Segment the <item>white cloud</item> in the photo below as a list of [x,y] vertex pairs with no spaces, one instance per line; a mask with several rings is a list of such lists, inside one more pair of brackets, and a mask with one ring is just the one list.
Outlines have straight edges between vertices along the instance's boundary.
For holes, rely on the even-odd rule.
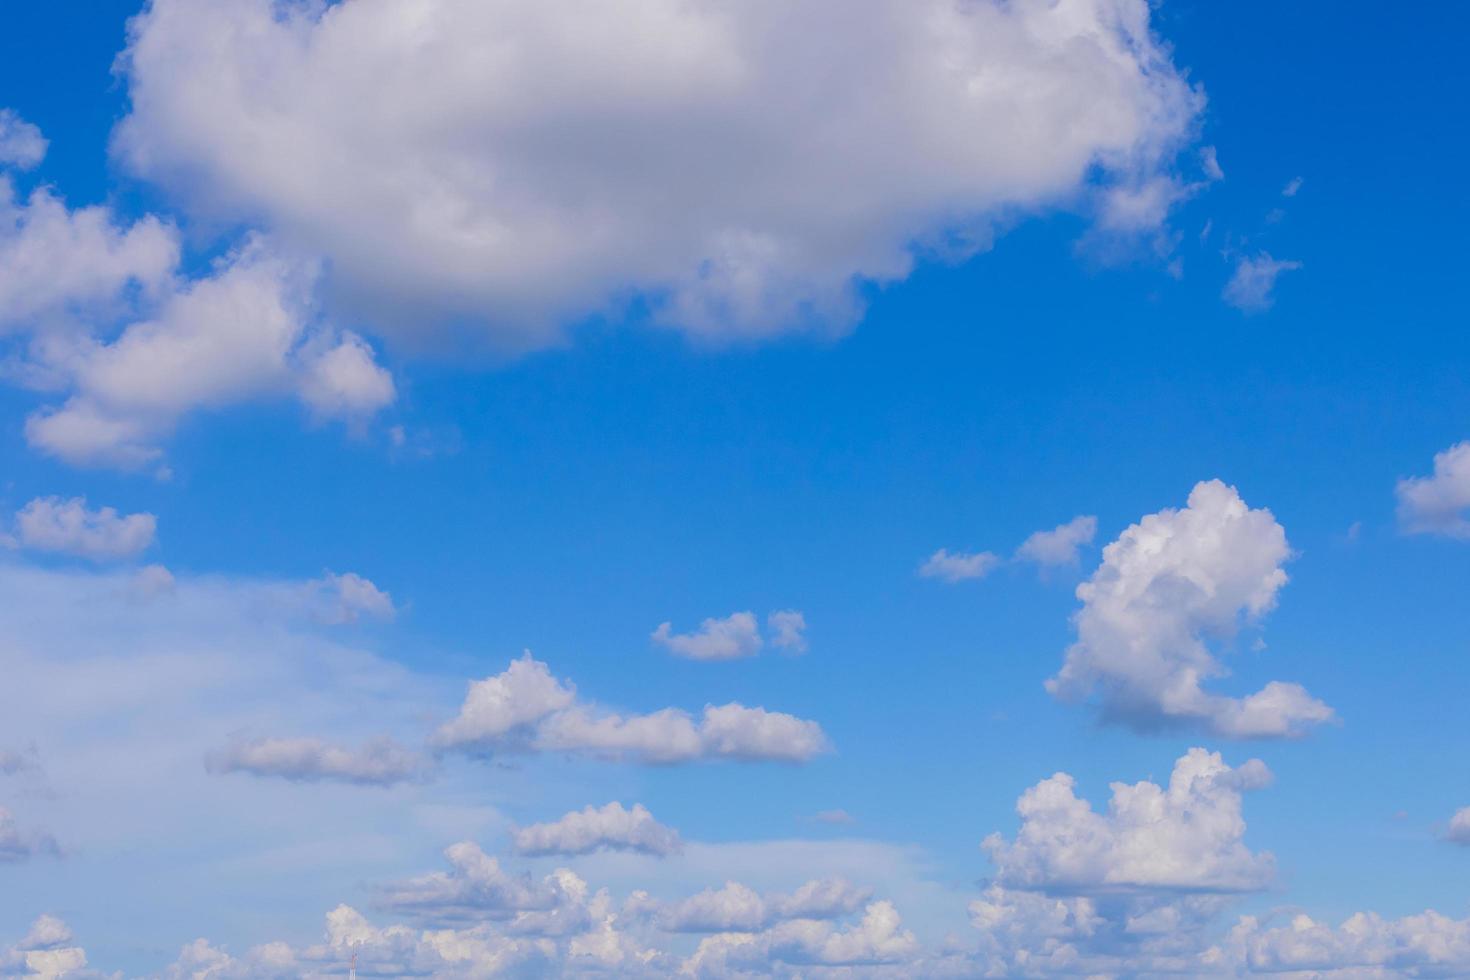
[[355,623],[364,618],[386,621],[392,621],[398,613],[390,594],[376,586],[373,582],[355,573],[338,574],[328,571],[320,578],[304,584],[301,589],[301,596],[314,618],[321,622],[334,625]]
[[523,350],[554,342],[563,323],[645,294],[663,320],[704,337],[754,337],[788,329],[843,330],[860,314],[859,282],[902,279],[920,250],[972,252],[1012,215],[1086,203],[1098,181],[1146,186],[1189,140],[1202,103],[1152,33],[1146,0],[953,4],[947,0],[827,0],[798,7],[770,0],[729,7],[664,0],[589,6],[519,0],[290,6],[255,0],[226,4],[158,0],[135,23],[123,66],[133,110],[117,132],[116,149],[127,167],[166,186],[198,213],[257,221],[298,248],[328,257],[340,296],[398,331],[422,330],[428,321],[480,320],[497,346]]
[[516,853],[531,856],[556,854],[565,855],[580,855],[600,850],[633,851],[662,857],[680,852],[682,844],[677,831],[658,822],[645,806],[636,803],[630,811],[619,802],[612,802],[600,808],[589,806],[580,811],[570,812],[555,822],[530,825],[516,830],[511,837]]
[[43,409],[27,419],[26,436],[32,446],[70,462],[137,468],[156,461],[162,453],[156,444],[190,411],[223,407],[272,396],[299,394],[317,414],[361,421],[393,400],[392,381],[373,373],[364,344],[352,334],[336,334],[318,323],[314,306],[315,272],[274,252],[262,239],[254,238],[219,262],[207,277],[180,285],[160,301],[153,317],[129,323],[111,342],[87,337],[32,350],[33,369],[51,375],[54,387],[71,393],[62,406]]
[[936,578],[951,584],[967,580],[982,578],[1001,564],[1001,558],[990,552],[968,553],[963,552],[951,554],[947,549],[941,548],[933,554],[920,566],[919,575],[928,578]]
[[848,825],[856,823],[856,818],[843,809],[831,809],[817,812],[814,818],[819,822],[831,825]]
[[54,838],[47,834],[37,831],[23,829],[17,822],[12,814],[6,807],[0,805],[0,864],[24,861],[39,855],[59,856],[60,850]]
[[1258,313],[1270,309],[1274,302],[1273,293],[1277,279],[1282,273],[1302,269],[1302,263],[1298,261],[1274,259],[1269,253],[1262,252],[1254,256],[1243,256],[1238,260],[1234,270],[1222,293],[1222,297],[1226,303],[1246,313]]
[[913,934],[903,928],[899,914],[891,901],[876,901],[867,906],[860,921],[845,929],[828,922],[805,920],[785,921],[764,932],[732,932],[706,938],[680,968],[681,974],[698,977],[808,976],[804,968],[843,967],[874,967],[884,964],[907,964],[897,973],[878,973],[873,976],[915,976],[916,964],[910,962],[921,950]]
[[1264,928],[1255,917],[1244,917],[1229,938],[1243,949],[1244,964],[1252,973],[1273,974],[1291,973],[1297,976],[1356,978],[1390,976],[1413,977],[1449,977],[1470,974],[1470,919],[1455,920],[1432,911],[1393,920],[1372,913],[1356,913],[1335,929],[1303,915],[1296,915],[1286,927]]
[[96,561],[124,559],[134,557],[154,544],[157,518],[149,513],[121,515],[111,506],[89,511],[83,498],[62,499],[55,496],[31,500],[16,516],[16,537],[19,544],[28,549],[81,556]]
[[1022,824],[1013,842],[992,834],[983,846],[997,868],[997,881],[1004,887],[1063,894],[1082,894],[1166,889],[1195,892],[1241,892],[1261,889],[1271,882],[1275,862],[1270,854],[1252,852],[1244,845],[1241,792],[1266,785],[1271,775],[1262,762],[1254,759],[1233,770],[1217,754],[1195,747],[1177,761],[1167,788],[1147,781],[1131,785],[1114,782],[1108,812],[1101,814],[1075,795],[1073,777],[1061,772],[1026,791],[1016,805]]
[[1299,176],[1290,180],[1284,187],[1281,193],[1286,197],[1294,197],[1300,190],[1304,182],[1303,178]]
[[[0,336],[18,330],[55,329],[69,325],[75,317],[109,311],[124,303],[124,292],[135,289],[153,295],[166,289],[180,257],[177,231],[150,215],[124,228],[108,208],[97,206],[70,210],[46,188],[37,189],[24,202],[18,201],[11,180],[0,174]],[[66,356],[65,335],[55,341],[58,361]]]
[[459,715],[439,728],[434,740],[440,748],[474,752],[563,752],[664,764],[715,758],[801,762],[830,749],[827,740],[818,724],[788,715],[735,704],[707,707],[698,721],[682,710],[667,708],[650,714],[623,716],[580,702],[573,687],[554,679],[546,665],[526,654],[498,675],[471,683]]
[[554,874],[536,883],[527,875],[513,875],[503,870],[497,859],[486,854],[473,842],[462,842],[446,848],[445,857],[451,866],[449,872],[435,872],[382,887],[379,892],[379,901],[384,907],[439,923],[483,918],[510,919],[518,913],[547,911],[585,892],[585,885]]
[[652,640],[679,656],[697,660],[727,660],[755,656],[764,644],[753,612],[734,612],[724,619],[706,618],[697,632],[683,634],[673,634],[671,622],[663,622],[651,635]]
[[708,889],[683,900],[660,907],[656,913],[656,923],[664,931],[684,933],[748,932],[769,928],[779,923],[795,919],[821,920],[838,918],[856,912],[871,896],[871,890],[858,888],[842,878],[809,881],[791,893],[761,894],[741,883],[732,881],[717,889]]
[[1030,535],[1017,550],[1016,557],[1045,567],[1075,565],[1079,560],[1079,551],[1082,546],[1091,544],[1095,537],[1097,528],[1097,519],[1093,516],[1080,516],[1049,531],[1038,531]]
[[807,626],[803,613],[797,610],[781,610],[770,613],[767,617],[767,628],[771,636],[771,645],[794,654],[805,653],[808,649],[808,644],[804,634]]
[[11,166],[23,170],[35,168],[44,158],[48,145],[39,128],[23,119],[11,109],[0,107],[0,166]]
[[1068,650],[1062,670],[1045,684],[1049,692],[1068,701],[1099,695],[1104,718],[1144,729],[1166,726],[1192,726],[1230,737],[1291,737],[1334,717],[1332,711],[1298,685],[1274,681],[1245,699],[1206,693],[1201,682],[1227,672],[1206,641],[1229,637],[1243,624],[1257,621],[1275,606],[1277,593],[1288,579],[1282,565],[1292,556],[1284,531],[1267,509],[1249,509],[1235,489],[1216,480],[1196,484],[1183,510],[1167,509],[1143,518],[1104,549],[1102,565],[1076,592],[1083,605],[1074,618],[1078,639]]
[[27,980],[61,980],[67,978],[78,980],[99,976],[86,970],[87,958],[84,949],[70,944],[74,941],[70,928],[61,920],[49,915],[42,915],[36,919],[26,934],[15,946],[0,949],[0,977],[23,977]]
[[1215,146],[1204,146],[1200,151],[1201,165],[1206,177],[1216,181],[1224,179],[1225,175],[1218,161],[1218,154]]
[[1406,533],[1433,533],[1470,541],[1470,440],[1455,445],[1435,455],[1432,476],[1401,479],[1396,486],[1399,525]]
[[1445,835],[1447,840],[1470,847],[1470,807],[1466,807],[1457,811],[1449,822]]
[[424,777],[428,767],[427,759],[387,738],[374,739],[355,749],[337,746],[316,738],[282,738],[278,737],[239,741],[206,756],[206,769],[217,774],[244,772],[259,776],[277,777],[297,782],[325,781],[384,786]]

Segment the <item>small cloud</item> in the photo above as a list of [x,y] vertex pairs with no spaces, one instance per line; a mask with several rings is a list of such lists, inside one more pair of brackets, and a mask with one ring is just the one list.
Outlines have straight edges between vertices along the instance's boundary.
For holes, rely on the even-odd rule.
[[139,513],[123,516],[111,506],[89,511],[84,497],[64,499],[54,496],[31,500],[16,516],[15,540],[21,547],[32,550],[83,557],[97,562],[132,558],[155,543],[156,519],[151,513]]
[[806,653],[808,646],[804,633],[807,626],[803,613],[797,610],[781,610],[770,613],[767,618],[767,628],[771,635],[771,646],[797,654]]
[[851,825],[857,822],[856,818],[843,809],[822,810],[814,815],[814,819],[819,822],[830,825]]
[[48,145],[39,128],[23,119],[11,109],[0,109],[0,166],[11,166],[21,170],[31,169],[40,164],[45,155]]
[[378,738],[355,749],[345,748],[313,738],[264,738],[246,742],[240,742],[208,754],[205,769],[214,774],[245,772],[258,776],[283,778],[295,782],[335,782],[362,785],[387,786],[424,777],[428,771],[428,763],[422,756],[405,748],[388,738]]
[[1221,294],[1226,303],[1246,313],[1257,313],[1270,309],[1274,302],[1273,292],[1277,279],[1282,273],[1302,269],[1302,262],[1275,259],[1268,253],[1262,252],[1253,257],[1241,257],[1232,276]]
[[661,623],[651,635],[652,640],[678,656],[695,660],[732,660],[758,655],[763,643],[756,618],[750,611],[734,612],[723,619],[706,618],[697,631],[681,634],[673,634],[671,622]]
[[929,557],[920,567],[918,573],[921,577],[938,579],[951,584],[963,581],[983,578],[1001,564],[1001,559],[991,552],[966,553],[962,552],[952,553],[942,547]]
[[1097,528],[1096,516],[1082,515],[1049,531],[1038,531],[1029,536],[1016,552],[1016,559],[1032,562],[1045,568],[1078,564],[1080,548],[1094,541]]
[[1224,179],[1225,175],[1218,161],[1216,146],[1206,146],[1201,148],[1200,153],[1201,166],[1205,174],[1210,180],[1215,181]]
[[1289,198],[1296,196],[1304,182],[1302,177],[1298,176],[1290,180],[1281,191],[1282,196]]
[[308,583],[303,588],[315,618],[329,625],[356,624],[362,617],[389,622],[395,618],[397,611],[390,594],[382,590],[369,580],[354,573],[337,574],[329,571],[321,578]]
[[1396,486],[1398,524],[1403,532],[1409,534],[1433,534],[1470,541],[1470,440],[1456,444],[1434,456],[1432,475],[1401,479]]
[[1451,819],[1445,832],[1444,836],[1447,841],[1464,846],[1470,846],[1470,805],[1459,810]]
[[515,830],[512,835],[514,851],[525,856],[577,856],[605,850],[634,852],[663,857],[681,852],[683,846],[677,831],[658,822],[644,806],[637,804],[629,811],[618,801],[599,808],[589,806],[580,811],[569,812],[556,822],[537,824]]

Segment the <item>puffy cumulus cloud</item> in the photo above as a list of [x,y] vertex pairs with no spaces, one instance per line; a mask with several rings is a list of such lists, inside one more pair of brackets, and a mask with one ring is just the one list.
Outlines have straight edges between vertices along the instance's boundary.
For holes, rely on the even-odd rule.
[[658,822],[647,808],[637,803],[629,810],[616,800],[600,808],[589,806],[580,811],[570,812],[555,822],[535,824],[515,830],[512,836],[514,849],[521,855],[579,855],[601,850],[634,851],[661,857],[677,853],[683,848],[677,831]]
[[950,552],[944,547],[930,555],[920,567],[918,573],[921,577],[938,579],[947,583],[954,584],[963,581],[982,578],[1000,565],[1002,560],[994,553],[986,551],[974,553]]
[[826,967],[867,968],[904,964],[897,972],[879,971],[872,975],[892,977],[933,974],[915,972],[920,945],[912,933],[904,929],[897,909],[888,901],[876,901],[867,906],[859,922],[846,927],[804,918],[788,921],[761,932],[733,932],[707,937],[681,966],[680,974],[700,978],[809,975],[809,969]]
[[329,258],[340,296],[401,332],[474,319],[502,349],[528,349],[556,342],[561,324],[644,295],[662,321],[707,338],[754,337],[791,329],[842,330],[860,315],[860,284],[903,279],[919,253],[967,255],[989,244],[996,226],[1028,211],[1087,204],[1095,187],[1152,187],[1190,140],[1203,103],[1153,34],[1146,0],[1078,0],[1072,3],[927,0],[824,0],[799,6],[770,0],[737,5],[659,0],[590,5],[506,0],[475,4],[438,0],[406,7],[386,0],[342,4],[157,0],[133,24],[122,64],[133,108],[116,133],[115,149],[127,167],[168,187],[196,212],[257,222],[299,248]]
[[756,655],[763,645],[757,620],[752,612],[734,612],[724,619],[710,618],[704,619],[698,631],[682,634],[673,634],[671,622],[663,622],[651,635],[652,640],[678,656],[698,660],[724,660],[737,659]]
[[495,857],[486,854],[473,842],[462,842],[446,848],[445,855],[451,870],[435,872],[382,887],[379,892],[379,901],[384,907],[436,922],[462,921],[483,918],[509,919],[520,913],[549,911],[585,895],[586,885],[574,875],[558,872],[536,883],[528,874],[514,875],[505,871]]
[[1398,524],[1405,532],[1438,534],[1470,541],[1470,441],[1457,444],[1435,455],[1432,475],[1399,480],[1396,488]]
[[805,637],[807,625],[803,612],[797,610],[778,610],[770,613],[767,617],[767,628],[770,634],[771,646],[796,654],[805,653],[808,649],[808,643]]
[[390,594],[359,574],[349,572],[341,574],[328,571],[320,578],[304,584],[299,592],[312,618],[329,625],[339,625],[355,623],[363,619],[390,621],[396,617],[397,609]]
[[428,774],[429,760],[386,737],[371,740],[356,748],[346,748],[314,738],[282,738],[276,737],[236,742],[206,755],[206,769],[217,774],[243,772],[258,776],[277,777],[296,782],[332,782],[384,786],[422,778]]
[[23,977],[27,980],[60,980],[67,977],[73,980],[87,980],[103,975],[87,969],[88,963],[86,953],[81,947],[74,945],[71,930],[62,920],[49,915],[43,915],[37,918],[23,938],[13,946],[0,949],[0,977]]
[[683,710],[670,708],[643,715],[621,715],[581,703],[573,686],[554,679],[547,666],[526,654],[498,675],[472,683],[458,716],[438,728],[433,741],[441,749],[474,752],[563,752],[663,764],[718,758],[745,760],[803,762],[829,749],[829,742],[818,724],[786,714],[734,704],[706,707],[699,721]]
[[132,558],[154,544],[157,518],[149,513],[122,515],[112,507],[90,510],[83,498],[64,499],[55,496],[33,499],[17,513],[15,539],[20,546],[33,550],[74,555],[98,561]]
[[0,166],[12,166],[23,170],[35,167],[44,159],[48,144],[39,128],[23,119],[13,110],[0,107]]
[[1222,297],[1227,304],[1247,313],[1259,313],[1270,309],[1274,303],[1274,291],[1277,280],[1283,273],[1302,269],[1302,262],[1275,259],[1268,253],[1262,252],[1253,256],[1243,256],[1238,259],[1233,272],[1222,293]]
[[1449,977],[1470,974],[1470,919],[1455,920],[1431,910],[1392,921],[1373,913],[1356,913],[1336,928],[1316,922],[1307,915],[1296,915],[1288,925],[1268,929],[1253,917],[1243,917],[1228,939],[1242,954],[1244,972],[1319,977]]
[[1079,550],[1094,540],[1097,528],[1097,519],[1093,516],[1080,516],[1049,531],[1038,531],[1030,535],[1017,550],[1015,557],[1045,567],[1075,565],[1079,562]]
[[843,878],[810,881],[791,893],[774,893],[763,895],[743,884],[732,881],[717,889],[709,889],[677,902],[659,907],[654,918],[659,927],[667,932],[694,933],[750,932],[764,929],[791,919],[834,919],[853,913],[871,897],[871,890],[856,887]]
[[776,610],[766,617],[767,636],[762,634],[756,616],[750,611],[740,611],[723,618],[708,618],[703,620],[698,630],[681,634],[674,633],[671,622],[662,622],[650,636],[653,641],[678,656],[688,659],[710,661],[740,659],[757,655],[766,644],[793,654],[806,653],[808,645],[804,634],[807,626],[804,614],[798,610]]
[[59,856],[61,852],[57,843],[51,835],[38,831],[25,829],[19,825],[11,812],[5,806],[0,806],[0,863],[17,863],[41,855]]
[[1446,829],[1445,836],[1447,840],[1470,847],[1470,807],[1466,807],[1457,811],[1450,820]]
[[1241,792],[1267,784],[1271,774],[1258,759],[1232,770],[1218,755],[1196,747],[1177,760],[1167,788],[1147,781],[1131,785],[1114,782],[1108,812],[1099,813],[1075,795],[1073,777],[1061,772],[1026,791],[1016,804],[1022,823],[1013,842],[996,834],[986,839],[983,847],[997,868],[996,880],[1005,887],[1065,894],[1171,889],[1195,892],[1244,892],[1264,888],[1272,879],[1275,861],[1270,854],[1252,852],[1243,843],[1245,824],[1241,814]]
[[358,421],[391,403],[394,387],[385,372],[363,361],[370,353],[360,339],[321,323],[315,309],[315,270],[280,254],[256,236],[219,261],[206,277],[177,284],[147,317],[127,324],[112,340],[73,334],[31,347],[32,370],[69,396],[61,405],[41,409],[27,419],[26,437],[34,447],[69,462],[135,468],[154,462],[162,455],[157,445],[189,411],[221,408],[263,398],[298,395],[318,414]]
[[[20,201],[10,180],[0,173],[0,337],[18,332],[59,331],[60,336],[36,345],[42,348],[55,347],[54,358],[60,361],[68,355],[68,337],[77,317],[104,314],[125,307],[129,293],[156,295],[167,290],[180,256],[178,236],[174,229],[151,215],[125,227],[107,207],[97,206],[71,209],[48,189],[39,188]],[[56,368],[41,356],[42,363],[32,369],[43,378]]]
[[1045,685],[1054,696],[1073,701],[1099,695],[1104,719],[1143,729],[1188,725],[1229,737],[1292,737],[1333,718],[1333,711],[1296,684],[1273,681],[1247,698],[1231,698],[1206,692],[1201,682],[1227,673],[1207,642],[1230,637],[1242,624],[1255,622],[1272,609],[1287,577],[1282,565],[1292,556],[1284,531],[1268,510],[1248,508],[1235,489],[1217,480],[1196,484],[1183,510],[1167,509],[1145,517],[1104,549],[1102,565],[1076,591],[1083,605],[1074,618],[1078,639],[1068,650],[1061,671]]

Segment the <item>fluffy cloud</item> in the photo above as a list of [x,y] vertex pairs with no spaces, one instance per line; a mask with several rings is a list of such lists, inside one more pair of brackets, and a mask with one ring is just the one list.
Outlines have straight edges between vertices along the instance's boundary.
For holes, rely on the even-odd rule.
[[1303,915],[1295,916],[1287,927],[1265,928],[1253,917],[1244,917],[1230,937],[1233,943],[1243,948],[1245,965],[1252,973],[1275,974],[1302,971],[1295,975],[1359,977],[1372,976],[1431,977],[1461,976],[1470,971],[1470,919],[1454,920],[1431,910],[1392,921],[1372,913],[1356,913],[1335,929]]
[[25,427],[30,444],[69,462],[136,468],[154,462],[162,453],[156,444],[190,411],[220,408],[266,397],[299,394],[317,414],[359,420],[386,406],[394,396],[390,377],[368,360],[369,352],[360,339],[318,324],[314,305],[315,271],[280,255],[261,239],[253,238],[217,263],[208,277],[180,284],[158,303],[151,317],[128,323],[112,341],[78,336],[33,350],[34,369],[49,376],[51,386],[70,393],[65,403],[33,413]]
[[1445,835],[1447,840],[1470,847],[1470,807],[1465,807],[1456,812],[1449,822]]
[[445,856],[451,867],[448,872],[435,872],[383,887],[378,897],[383,906],[437,922],[461,921],[482,918],[510,919],[518,913],[548,911],[565,902],[567,898],[585,892],[585,886],[556,873],[536,883],[527,875],[513,875],[503,870],[497,859],[486,854],[473,842],[461,842],[446,849]]
[[1016,214],[1086,201],[1095,185],[1146,186],[1166,172],[1189,138],[1202,103],[1152,34],[1145,0],[1080,0],[1070,4],[877,0],[725,5],[659,0],[590,6],[508,0],[471,4],[432,0],[409,9],[385,0],[338,5],[158,0],[134,22],[123,66],[133,110],[117,132],[116,151],[132,171],[160,182],[196,212],[260,222],[296,247],[328,257],[342,298],[402,332],[438,322],[481,321],[500,348],[527,349],[552,343],[563,323],[644,294],[661,319],[702,336],[757,336],[787,329],[843,329],[860,314],[859,283],[903,279],[920,251],[968,255],[989,243],[996,225]]
[[0,863],[13,863],[27,860],[38,855],[60,855],[60,850],[55,840],[48,834],[23,829],[17,823],[14,817],[7,808],[0,806]]
[[83,498],[62,499],[56,496],[31,500],[16,516],[16,540],[23,547],[34,550],[75,555],[98,561],[134,557],[154,544],[157,518],[147,512],[121,516],[112,506],[89,511]]
[[1274,302],[1273,294],[1277,279],[1284,272],[1299,270],[1302,266],[1301,262],[1275,259],[1268,253],[1262,252],[1254,256],[1243,256],[1239,258],[1231,277],[1223,290],[1222,297],[1228,304],[1246,313],[1257,313],[1270,309]]
[[20,331],[41,332],[50,339],[38,347],[36,372],[42,381],[57,368],[49,362],[66,360],[75,341],[68,336],[76,318],[108,313],[125,304],[126,292],[137,291],[153,296],[167,289],[179,258],[178,232],[151,215],[124,227],[108,208],[97,206],[71,210],[47,188],[36,189],[25,201],[18,200],[11,180],[0,173],[0,336]]
[[1432,476],[1401,479],[1397,485],[1399,527],[1409,533],[1434,533],[1470,541],[1470,442],[1461,442],[1435,455]]
[[950,553],[947,549],[941,548],[930,556],[919,568],[919,575],[926,578],[934,578],[952,584],[967,580],[982,578],[1001,564],[1001,559],[991,552],[965,553]]
[[600,808],[590,806],[567,814],[555,822],[529,825],[513,832],[513,846],[517,853],[530,856],[555,854],[578,855],[600,850],[634,851],[657,856],[666,856],[677,852],[683,847],[677,831],[658,822],[644,806],[636,803],[630,811],[619,802],[612,802]]
[[770,613],[767,618],[767,628],[771,635],[770,641],[772,646],[796,654],[805,653],[809,647],[804,634],[807,626],[803,613],[797,610],[781,610]]
[[422,777],[429,766],[426,759],[388,738],[374,739],[357,748],[346,748],[313,738],[263,738],[235,743],[206,756],[206,767],[210,772],[220,774],[239,772],[282,778],[298,782],[337,782],[385,786]]
[[[801,920],[787,921],[761,933],[737,932],[708,937],[681,967],[681,973],[696,977],[803,976],[802,967],[871,967],[882,964],[897,964],[912,960],[920,950],[914,935],[903,927],[897,910],[890,901],[877,901],[867,906],[859,923],[843,929],[828,922]],[[894,976],[915,975],[912,963],[898,973],[875,975]]]
[[1183,510],[1167,509],[1143,518],[1104,549],[1102,565],[1076,592],[1083,605],[1075,617],[1078,640],[1068,649],[1062,670],[1045,685],[1052,694],[1073,701],[1100,694],[1104,718],[1145,729],[1184,724],[1229,737],[1290,737],[1332,718],[1333,711],[1298,685],[1274,681],[1252,695],[1238,699],[1207,693],[1200,684],[1226,672],[1206,641],[1230,636],[1242,624],[1256,621],[1275,606],[1277,592],[1288,580],[1282,566],[1291,555],[1284,531],[1268,510],[1248,508],[1235,489],[1216,480],[1195,485]]
[[25,936],[14,946],[0,950],[0,976],[10,977],[14,976],[23,977],[27,980],[60,980],[64,977],[81,980],[99,975],[86,970],[87,958],[84,949],[74,945],[71,930],[62,920],[43,914],[32,925]]
[[809,881],[791,894],[779,893],[763,895],[738,882],[728,882],[721,888],[707,890],[683,900],[660,908],[655,917],[660,929],[671,932],[715,933],[736,931],[747,932],[769,928],[777,923],[795,919],[821,920],[838,918],[856,912],[871,896],[871,890],[857,888],[843,879]]
[[[748,611],[740,611],[723,618],[706,618],[696,632],[673,634],[671,622],[663,622],[651,635],[651,639],[678,656],[689,659],[709,661],[739,659],[757,655],[767,642],[760,630],[756,616]],[[807,625],[803,614],[797,610],[780,610],[769,613],[766,622],[770,645],[793,654],[805,653],[808,647],[804,634]]]
[[1016,805],[1022,824],[1013,842],[992,834],[983,845],[997,869],[997,881],[1005,887],[1068,894],[1170,889],[1198,892],[1240,892],[1264,888],[1272,879],[1274,864],[1271,855],[1252,853],[1243,843],[1245,825],[1241,815],[1241,792],[1267,784],[1270,772],[1256,759],[1232,770],[1217,754],[1195,747],[1177,761],[1167,788],[1146,781],[1131,785],[1114,782],[1107,814],[1098,813],[1075,795],[1073,777],[1061,772],[1026,791]]
[[386,621],[393,620],[398,612],[390,595],[369,580],[355,573],[338,574],[329,571],[321,578],[307,583],[302,587],[301,596],[312,616],[321,622],[334,625],[355,623],[364,618]]
[[582,703],[571,686],[554,679],[546,665],[526,654],[498,675],[472,683],[458,716],[439,728],[434,741],[441,748],[465,751],[564,752],[665,764],[715,758],[803,762],[830,748],[818,724],[785,714],[734,704],[707,707],[698,721],[682,710],[668,708],[650,714],[625,716]]
[[724,619],[708,618],[703,621],[698,631],[685,634],[673,634],[671,622],[663,622],[651,635],[652,639],[678,656],[698,660],[726,660],[754,656],[759,652],[763,644],[756,618],[750,611],[733,613]]
[[37,166],[44,158],[48,145],[39,128],[23,119],[12,110],[0,107],[0,166],[12,166],[24,170]]
[[1096,535],[1097,519],[1092,516],[1078,516],[1072,520],[1049,531],[1038,531],[1030,535],[1017,550],[1016,557],[1045,567],[1074,565],[1078,564],[1080,547],[1091,543]]

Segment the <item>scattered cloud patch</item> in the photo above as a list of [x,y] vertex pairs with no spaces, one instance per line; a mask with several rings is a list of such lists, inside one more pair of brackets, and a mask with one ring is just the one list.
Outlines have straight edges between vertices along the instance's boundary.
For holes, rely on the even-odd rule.
[[631,851],[662,857],[677,853],[683,848],[678,832],[658,822],[644,806],[636,803],[630,811],[619,802],[612,802],[600,808],[589,806],[580,811],[574,811],[551,823],[534,824],[514,831],[512,838],[515,853],[528,856],[557,855],[580,855],[602,850]]
[[983,845],[997,870],[996,881],[1004,887],[1058,894],[1081,894],[1162,889],[1195,892],[1246,892],[1265,888],[1275,875],[1272,855],[1252,852],[1243,844],[1242,793],[1269,784],[1270,771],[1257,759],[1233,769],[1223,763],[1221,756],[1196,747],[1178,760],[1166,788],[1150,782],[1112,784],[1112,798],[1105,815],[1075,796],[1075,780],[1062,772],[1025,791],[1016,807],[1023,823],[1013,842],[992,834]]
[[983,578],[1003,562],[998,556],[988,551],[973,553],[950,553],[946,548],[941,548],[929,557],[919,568],[919,575],[926,578],[934,578],[952,584],[968,580]]
[[812,880],[791,893],[761,894],[738,882],[728,882],[721,888],[709,889],[681,901],[660,908],[655,919],[662,930],[679,933],[715,933],[737,931],[756,931],[791,919],[833,919],[849,914],[861,908],[871,897],[871,890],[858,888],[843,879]]
[[155,544],[156,517],[149,513],[122,515],[112,507],[89,510],[84,498],[63,499],[54,496],[32,500],[16,514],[16,539],[19,545],[31,550],[72,555],[97,561],[120,560],[134,557]]
[[851,825],[857,822],[856,818],[843,809],[831,809],[817,812],[814,817],[818,822],[830,825]]
[[1452,446],[1434,457],[1433,472],[1430,476],[1401,479],[1396,486],[1398,523],[1403,532],[1413,534],[1435,534],[1470,541],[1470,440]]
[[770,635],[770,642],[772,646],[793,654],[802,654],[808,651],[808,643],[805,637],[807,624],[803,613],[797,610],[781,610],[770,613],[767,617],[767,629]]
[[696,660],[729,660],[758,655],[763,643],[757,620],[752,612],[734,612],[724,619],[708,618],[703,621],[698,631],[684,634],[673,634],[671,622],[663,622],[651,635],[652,639],[678,656]]
[[1470,847],[1470,807],[1465,807],[1456,812],[1450,820],[1445,833],[1445,837],[1448,841]]
[[39,128],[23,119],[11,109],[0,107],[0,167],[8,166],[23,170],[31,169],[39,165],[46,154],[48,143]]
[[1282,196],[1290,198],[1296,196],[1303,185],[1304,181],[1302,177],[1298,176],[1291,179],[1283,188],[1281,192]]
[[0,864],[21,862],[37,856],[59,856],[61,852],[54,838],[42,832],[24,829],[18,824],[10,810],[0,805]]
[[328,571],[319,579],[306,583],[302,588],[302,594],[314,618],[321,622],[332,625],[352,624],[364,619],[391,621],[396,617],[397,610],[390,595],[376,586],[373,582],[355,573],[338,574]]
[[706,706],[699,720],[680,709],[668,708],[644,715],[622,715],[580,701],[573,686],[556,680],[545,665],[526,654],[498,675],[471,683],[459,715],[439,728],[433,740],[440,749],[473,752],[561,752],[655,764],[668,764],[710,759],[804,762],[831,748],[818,723],[743,705]]
[[423,757],[387,738],[374,739],[356,748],[346,748],[314,738],[278,738],[241,741],[210,753],[206,758],[206,767],[211,773],[222,774],[241,772],[264,777],[276,777],[295,782],[337,782],[361,785],[387,786],[424,777],[430,767]]
[[1274,259],[1269,253],[1261,252],[1253,256],[1243,256],[1238,259],[1234,270],[1222,293],[1222,297],[1226,303],[1246,313],[1259,313],[1270,309],[1274,303],[1274,291],[1277,280],[1281,274],[1301,269],[1303,264],[1298,261]]
[[1078,564],[1080,549],[1094,540],[1097,529],[1097,517],[1083,515],[1049,531],[1038,531],[1029,536],[1017,550],[1015,558],[1035,563],[1043,567],[1071,566]]
[[1083,605],[1074,618],[1078,639],[1067,651],[1062,670],[1045,685],[1058,698],[1075,701],[1098,695],[1104,719],[1143,730],[1188,726],[1226,737],[1292,737],[1333,718],[1333,711],[1298,685],[1274,681],[1248,697],[1234,698],[1208,693],[1201,682],[1226,673],[1209,642],[1231,637],[1241,626],[1256,623],[1275,606],[1278,592],[1288,581],[1283,566],[1292,554],[1283,529],[1268,510],[1249,508],[1234,488],[1216,480],[1196,484],[1183,510],[1166,509],[1140,520],[1104,549],[1102,565],[1076,591]]

